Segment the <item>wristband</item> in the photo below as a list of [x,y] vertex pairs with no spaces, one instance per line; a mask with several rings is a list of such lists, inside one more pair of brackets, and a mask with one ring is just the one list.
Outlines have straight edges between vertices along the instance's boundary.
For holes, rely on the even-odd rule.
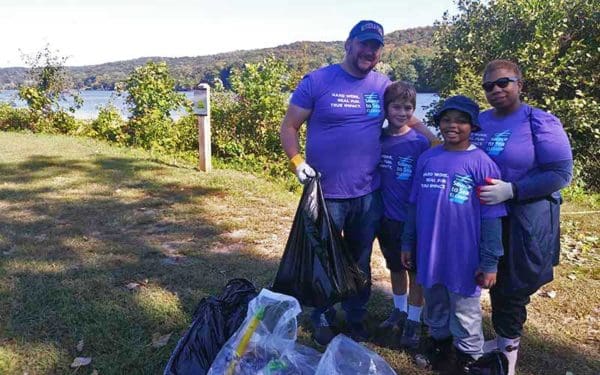
[[299,154],[296,154],[296,155],[291,158],[290,157],[289,164],[290,170],[293,172],[295,172],[297,168],[300,164],[304,162],[304,161],[303,157]]

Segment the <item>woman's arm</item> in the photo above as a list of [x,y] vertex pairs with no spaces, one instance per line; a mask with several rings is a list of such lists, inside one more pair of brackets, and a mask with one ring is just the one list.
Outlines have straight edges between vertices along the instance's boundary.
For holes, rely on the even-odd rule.
[[573,172],[573,160],[564,160],[566,161],[555,162],[542,165],[537,169],[531,172],[525,177],[518,181],[514,182],[514,199],[521,201],[536,198],[547,196],[569,185],[571,181]]

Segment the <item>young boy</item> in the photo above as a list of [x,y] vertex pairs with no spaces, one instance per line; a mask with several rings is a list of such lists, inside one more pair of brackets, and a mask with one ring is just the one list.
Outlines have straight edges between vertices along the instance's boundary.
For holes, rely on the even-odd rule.
[[398,81],[388,86],[384,94],[384,107],[388,124],[382,138],[382,153],[379,169],[381,177],[381,190],[384,207],[384,212],[378,237],[381,249],[386,261],[386,265],[390,272],[394,304],[394,308],[389,318],[379,325],[381,329],[397,331],[400,336],[400,345],[414,350],[418,346],[421,328],[420,319],[423,302],[422,288],[416,283],[414,271],[403,267],[401,260],[401,240],[416,160],[431,145],[426,137],[411,129],[408,125],[414,113],[416,105],[416,90],[410,83]]
[[[470,365],[482,355],[483,336],[482,331],[482,314],[479,300],[481,288],[489,288],[495,284],[498,259],[502,252],[500,217],[506,216],[504,204],[492,205],[480,204],[475,188],[500,175],[499,169],[485,153],[471,144],[469,140],[471,131],[479,131],[478,115],[480,107],[474,102],[465,96],[455,96],[446,100],[434,117],[444,139],[444,144],[424,152],[418,160],[410,199],[412,209],[406,223],[403,238],[402,261],[406,267],[417,264],[417,280],[424,287],[425,303],[425,322],[430,328],[432,346],[424,358],[433,368],[453,371],[466,374]],[[416,258],[412,257],[410,251],[416,240]]]

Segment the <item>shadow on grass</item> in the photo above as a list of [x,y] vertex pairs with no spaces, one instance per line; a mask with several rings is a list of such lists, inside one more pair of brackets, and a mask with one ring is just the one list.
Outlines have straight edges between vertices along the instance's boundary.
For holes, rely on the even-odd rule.
[[[222,200],[230,194],[230,186],[210,180],[211,175],[201,175],[206,181],[174,181],[168,167],[147,160],[123,157],[98,156],[91,161],[71,160],[58,157],[32,156],[21,162],[0,164],[0,347],[0,373],[62,374],[72,372],[68,366],[75,356],[93,357],[92,367],[102,374],[160,374],[176,342],[187,326],[196,305],[203,296],[217,294],[230,278],[243,277],[253,281],[258,288],[268,286],[277,269],[277,257],[265,258],[251,251],[259,246],[254,242],[228,235],[240,226],[217,220],[209,205]],[[529,347],[524,351],[528,369],[544,369],[544,373],[564,374],[571,362],[598,370],[597,360],[578,355],[576,348],[548,347],[541,334],[529,333]],[[370,327],[372,331],[388,312],[391,303],[385,291],[375,289],[370,306]],[[369,345],[377,350],[401,373],[417,373],[405,356],[399,361],[397,352],[377,345]],[[167,346],[156,348],[152,346],[152,335],[174,333]],[[543,348],[557,361],[549,365],[534,354]],[[308,343],[308,319],[303,314],[300,342]],[[83,351],[77,352],[76,346],[81,339],[84,343]],[[286,239],[281,238],[281,251]]]

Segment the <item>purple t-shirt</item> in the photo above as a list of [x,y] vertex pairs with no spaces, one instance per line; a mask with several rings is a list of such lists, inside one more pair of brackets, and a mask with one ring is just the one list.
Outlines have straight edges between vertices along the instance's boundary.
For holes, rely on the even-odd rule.
[[410,195],[416,162],[419,156],[431,146],[426,137],[411,129],[406,134],[400,135],[384,135],[382,141],[382,151],[381,160],[379,164],[379,169],[381,177],[381,190],[384,207],[384,216],[390,219],[400,221],[406,221],[407,207]]
[[482,131],[471,133],[471,142],[486,152],[496,163],[500,168],[504,181],[515,182],[521,179],[531,170],[543,164],[568,160],[572,160],[572,153],[567,136],[559,120],[551,114],[523,103],[518,110],[506,116],[497,117],[492,109],[482,112],[479,116]]
[[479,247],[482,218],[495,218],[507,215],[504,204],[494,205],[481,205],[476,193],[476,187],[485,184],[485,177],[500,178],[500,171],[493,161],[481,150],[477,148],[465,151],[448,151],[441,145],[424,152],[417,162],[410,201],[416,204],[417,250],[417,279],[425,287],[429,288],[437,284],[445,285],[450,291],[465,296],[477,296],[481,293],[475,279],[475,273],[479,265]]
[[381,153],[380,141],[381,127],[384,119],[383,94],[390,81],[386,76],[376,72],[370,72],[364,79],[356,78],[344,71],[338,63],[313,71],[304,77],[292,95],[291,103],[298,106],[312,111],[307,122],[306,161],[322,175],[322,187],[325,198],[351,198],[363,196],[379,188],[380,180],[377,167]]

